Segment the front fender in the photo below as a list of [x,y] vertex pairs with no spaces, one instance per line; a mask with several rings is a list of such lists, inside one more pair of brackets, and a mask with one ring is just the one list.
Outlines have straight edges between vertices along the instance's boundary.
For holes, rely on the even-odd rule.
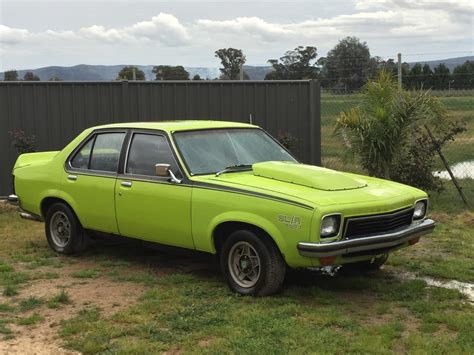
[[220,224],[228,222],[239,222],[249,224],[257,227],[265,231],[275,242],[283,255],[288,246],[283,237],[282,232],[278,229],[276,225],[269,220],[256,214],[242,211],[227,211],[216,216],[211,220],[208,226],[207,234],[210,238],[206,238],[211,241],[211,245],[209,245],[209,249],[216,253],[214,242],[214,231]]

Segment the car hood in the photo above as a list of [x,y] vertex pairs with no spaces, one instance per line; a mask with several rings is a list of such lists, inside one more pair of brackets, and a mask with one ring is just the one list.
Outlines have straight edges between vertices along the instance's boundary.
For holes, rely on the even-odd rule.
[[314,166],[302,164],[281,162],[266,162],[254,164],[251,171],[232,172],[219,175],[209,175],[193,177],[193,181],[232,189],[236,191],[241,190],[279,197],[314,206],[324,206],[338,204],[353,204],[371,202],[383,202],[385,209],[396,208],[402,204],[412,203],[414,197],[420,195],[421,191],[412,187],[386,180],[354,174],[341,172]]
[[344,173],[320,167],[308,165],[285,162],[264,162],[252,165],[253,175],[298,185],[326,191],[331,191],[348,190],[362,188],[367,186],[366,182],[354,178]]

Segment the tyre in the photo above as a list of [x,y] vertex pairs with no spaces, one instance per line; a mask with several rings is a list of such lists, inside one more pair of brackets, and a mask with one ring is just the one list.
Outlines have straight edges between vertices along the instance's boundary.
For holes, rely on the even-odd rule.
[[54,203],[48,210],[46,214],[45,225],[45,229],[47,240],[51,248],[56,252],[69,255],[83,251],[87,246],[88,239],[77,217],[70,207],[62,203]]
[[242,295],[265,296],[276,293],[281,287],[285,278],[286,265],[280,252],[274,243],[263,238],[248,230],[240,230],[234,232],[228,236],[224,242],[220,255],[220,265],[225,278],[231,290]]
[[380,257],[365,261],[349,264],[344,265],[345,269],[346,268],[362,271],[374,271],[379,269],[384,265],[387,260],[389,255],[385,254],[381,256]]

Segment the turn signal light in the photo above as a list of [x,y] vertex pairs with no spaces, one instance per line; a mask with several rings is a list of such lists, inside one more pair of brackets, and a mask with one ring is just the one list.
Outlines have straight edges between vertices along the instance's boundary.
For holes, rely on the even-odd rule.
[[325,266],[333,264],[336,259],[336,257],[334,256],[330,256],[328,257],[324,257],[319,259],[320,263],[320,265]]

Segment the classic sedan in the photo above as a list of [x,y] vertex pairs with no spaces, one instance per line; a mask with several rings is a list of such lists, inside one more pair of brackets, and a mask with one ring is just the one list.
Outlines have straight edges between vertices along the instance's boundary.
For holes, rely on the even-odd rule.
[[377,269],[383,265],[390,252],[416,243],[421,236],[431,232],[435,225],[432,220],[425,218],[428,202],[426,193],[415,188],[390,181],[303,164],[266,132],[257,126],[239,123],[206,121],[172,121],[162,122],[112,124],[87,129],[61,151],[21,154],[13,169],[15,193],[9,197],[10,202],[19,204],[21,217],[45,222],[45,232],[50,247],[58,253],[69,254],[80,252],[88,245],[89,231],[134,238],[154,243],[198,250],[218,255],[226,282],[234,292],[249,295],[270,295],[281,289],[287,267],[299,268],[346,264],[361,269]]

